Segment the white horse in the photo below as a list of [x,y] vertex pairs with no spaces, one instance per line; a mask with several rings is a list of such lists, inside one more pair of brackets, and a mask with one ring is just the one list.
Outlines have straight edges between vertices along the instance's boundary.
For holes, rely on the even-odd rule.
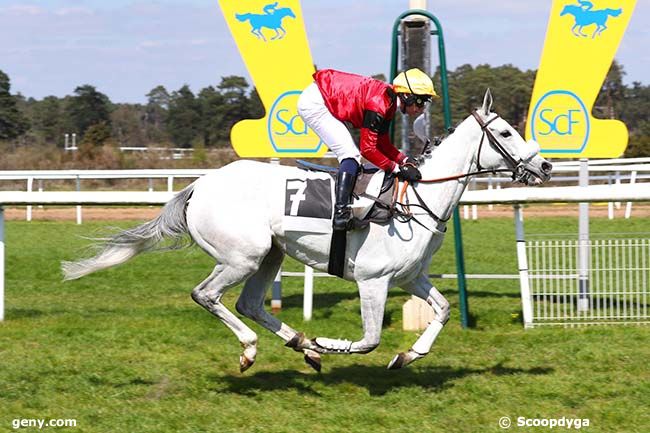
[[[200,178],[175,196],[156,219],[118,234],[106,242],[101,252],[89,259],[63,263],[64,279],[75,279],[90,273],[125,262],[137,254],[152,249],[164,238],[180,239],[186,234],[218,262],[211,274],[192,291],[192,298],[231,329],[241,343],[240,370],[244,371],[255,362],[258,335],[220,302],[225,292],[241,282],[246,282],[236,305],[237,311],[280,337],[287,346],[304,353],[306,362],[318,371],[321,366],[321,354],[366,354],[379,345],[388,289],[396,285],[426,301],[434,311],[435,318],[408,351],[395,355],[387,368],[400,368],[426,355],[449,317],[449,303],[427,278],[431,257],[441,246],[446,224],[466,187],[467,177],[436,183],[419,183],[408,190],[409,203],[423,203],[423,207],[411,209],[417,220],[376,224],[349,233],[344,278],[358,283],[364,336],[357,341],[322,338],[309,339],[264,310],[265,295],[279,269],[286,254],[320,271],[327,271],[331,235],[300,232],[285,232],[282,225],[286,180],[301,176],[299,168],[248,161],[237,161]],[[525,142],[515,129],[491,110],[492,98],[488,89],[482,108],[468,116],[440,145],[433,158],[426,159],[420,168],[424,178],[438,178],[485,169],[489,170],[508,169],[516,180],[533,185],[549,179],[552,165],[539,155],[539,145]]]

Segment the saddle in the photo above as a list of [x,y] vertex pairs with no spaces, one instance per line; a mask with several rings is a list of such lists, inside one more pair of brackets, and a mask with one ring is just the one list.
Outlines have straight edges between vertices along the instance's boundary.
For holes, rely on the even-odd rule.
[[[357,177],[353,193],[353,202],[351,206],[353,217],[353,229],[359,229],[367,227],[371,222],[379,224],[387,223],[395,215],[395,204],[397,197],[398,181],[393,173],[386,173],[375,167],[361,166],[361,171]],[[297,163],[300,168],[311,171],[328,173],[336,181],[338,170],[333,167],[315,164],[298,159]]]

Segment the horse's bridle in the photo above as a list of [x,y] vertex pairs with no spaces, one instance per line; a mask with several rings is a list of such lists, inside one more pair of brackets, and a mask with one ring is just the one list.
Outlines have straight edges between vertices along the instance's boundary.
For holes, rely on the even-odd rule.
[[[477,154],[477,171],[460,174],[442,178],[432,179],[422,179],[417,182],[422,183],[437,183],[464,178],[486,173],[507,172],[512,172],[512,180],[526,184],[532,174],[526,170],[524,160],[520,157],[518,160],[509,153],[488,128],[491,123],[501,117],[497,114],[485,123],[476,110],[471,113],[480,126],[482,131],[482,135]],[[395,201],[395,204],[399,204],[406,211],[400,212],[400,216],[405,218],[402,222],[408,221],[412,219],[422,226],[430,230],[423,224],[414,217],[409,208],[411,206],[417,207],[422,209],[435,220],[443,222],[448,221],[440,218],[431,211],[419,194],[414,186],[411,185],[412,189],[415,194],[419,204],[408,204],[404,200],[409,183],[405,182],[401,192],[399,201]],[[506,169],[485,169],[480,165],[481,150],[486,136],[489,143],[504,159],[509,167]],[[423,154],[427,152],[427,146],[424,147]]]
[[509,167],[509,171],[511,171],[513,180],[515,180],[524,183],[530,175],[525,169],[523,159],[516,160],[501,144],[488,128],[489,124],[501,117],[495,113],[495,117],[494,117],[486,122],[485,123],[476,110],[471,113],[480,126],[483,134],[482,135],[477,156],[477,168],[479,172],[483,170],[480,161],[482,146],[486,136],[492,146],[504,159]]

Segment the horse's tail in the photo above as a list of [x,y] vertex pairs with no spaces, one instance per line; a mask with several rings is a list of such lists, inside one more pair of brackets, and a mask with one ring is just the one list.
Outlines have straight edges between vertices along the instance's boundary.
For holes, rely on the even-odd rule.
[[248,13],[244,14],[235,14],[236,18],[240,21],[242,22],[246,21],[250,19],[252,14]]
[[137,227],[123,231],[109,238],[101,239],[100,252],[93,257],[73,262],[62,261],[62,269],[64,276],[64,280],[76,279],[99,270],[118,265],[125,262],[140,253],[156,249],[157,245],[166,237],[175,240],[172,245],[165,247],[167,249],[178,249],[188,244],[181,241],[188,232],[188,228],[185,215],[186,204],[194,191],[194,184],[191,184],[173,197],[163,208],[159,216],[152,220]]
[[622,12],[622,10],[621,8],[615,9],[608,8],[604,10],[607,14],[615,17],[619,16]]

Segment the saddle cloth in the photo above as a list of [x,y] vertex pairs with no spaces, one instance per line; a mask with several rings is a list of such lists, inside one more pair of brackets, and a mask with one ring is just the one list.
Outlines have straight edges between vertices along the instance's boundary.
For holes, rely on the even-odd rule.
[[[335,199],[335,182],[336,172],[328,172],[303,169],[298,176],[286,180],[285,195],[285,206],[283,220],[283,231],[296,231],[318,233],[332,233],[332,222]],[[367,226],[371,222],[381,223],[388,220],[392,217],[389,208],[392,204],[392,192],[394,187],[394,175],[387,175],[383,171],[372,171],[359,174],[354,191],[352,209],[356,229]],[[383,205],[377,206],[376,198],[387,205],[385,210]]]

